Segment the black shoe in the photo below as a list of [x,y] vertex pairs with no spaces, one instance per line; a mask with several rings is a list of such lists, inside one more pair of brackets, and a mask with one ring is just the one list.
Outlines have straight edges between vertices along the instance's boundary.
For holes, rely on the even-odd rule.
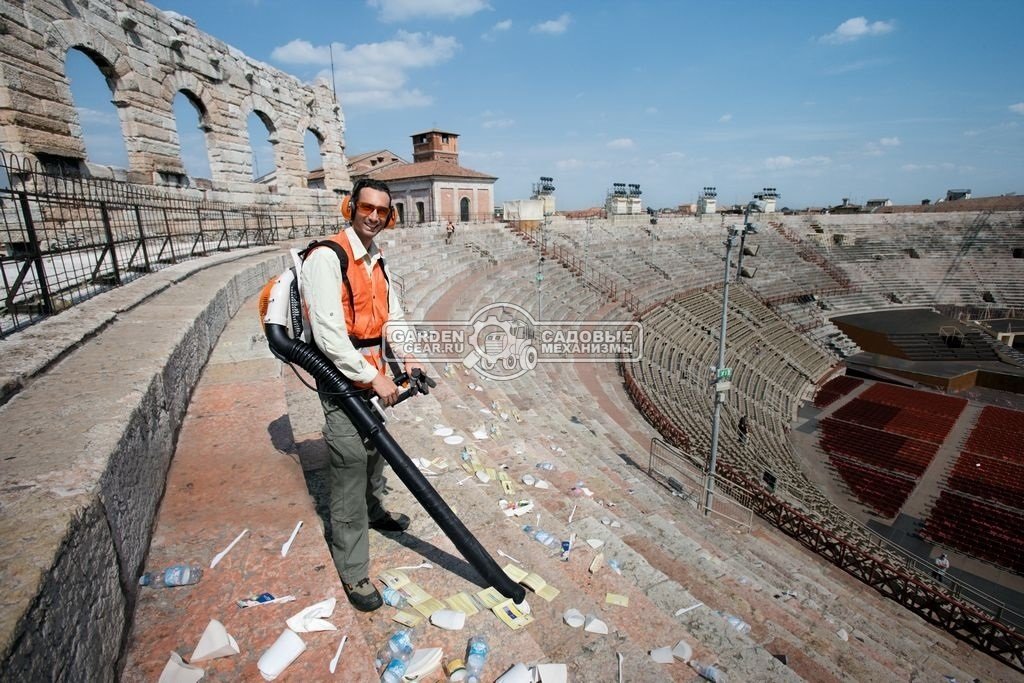
[[392,532],[396,533],[405,531],[410,526],[410,517],[400,513],[394,516],[391,512],[387,512],[379,518],[369,522],[369,527],[378,531],[385,532]]
[[349,602],[358,610],[364,612],[371,612],[381,607],[383,603],[382,597],[375,587],[371,584],[368,578],[365,578],[353,585],[342,582]]

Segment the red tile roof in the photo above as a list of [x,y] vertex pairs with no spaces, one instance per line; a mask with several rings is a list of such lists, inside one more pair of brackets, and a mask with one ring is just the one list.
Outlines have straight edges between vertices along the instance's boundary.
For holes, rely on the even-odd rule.
[[466,178],[496,181],[497,177],[446,162],[434,160],[409,164],[397,164],[389,166],[378,171],[370,171],[366,176],[385,181],[389,181],[428,177],[443,177]]

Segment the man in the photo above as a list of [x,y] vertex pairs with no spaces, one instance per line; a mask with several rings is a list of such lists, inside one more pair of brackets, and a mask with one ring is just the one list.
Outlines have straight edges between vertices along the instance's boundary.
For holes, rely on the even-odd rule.
[[[343,248],[349,257],[345,279],[336,252],[326,247],[315,248],[307,257],[301,271],[300,284],[316,344],[348,379],[376,395],[383,406],[392,406],[397,399],[400,390],[386,374],[382,344],[384,325],[405,319],[396,291],[389,286],[390,276],[374,239],[393,217],[389,186],[373,179],[357,181],[350,199],[350,227],[329,238]],[[329,395],[320,395],[325,417],[324,437],[330,452],[330,510],[332,527],[331,552],[349,600],[356,609],[369,612],[381,607],[382,598],[369,579],[369,527],[384,532],[403,532],[409,525],[409,517],[386,512],[382,500],[385,482],[382,456],[364,441],[338,403]],[[408,373],[422,365],[407,357],[404,370]]]
[[936,569],[933,573],[934,578],[936,578],[939,583],[942,584],[945,575],[950,566],[949,560],[946,554],[942,553],[939,557],[935,558],[934,562]]

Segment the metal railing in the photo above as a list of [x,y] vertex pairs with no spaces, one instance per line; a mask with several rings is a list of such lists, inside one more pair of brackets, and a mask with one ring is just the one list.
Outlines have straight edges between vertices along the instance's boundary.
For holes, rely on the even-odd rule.
[[273,206],[242,206],[206,200],[201,191],[140,185],[111,180],[49,173],[39,163],[0,152],[0,275],[3,287],[0,303],[0,339],[96,295],[172,264],[218,252],[270,244],[282,239],[336,233],[341,217],[334,211],[313,212],[277,209]]

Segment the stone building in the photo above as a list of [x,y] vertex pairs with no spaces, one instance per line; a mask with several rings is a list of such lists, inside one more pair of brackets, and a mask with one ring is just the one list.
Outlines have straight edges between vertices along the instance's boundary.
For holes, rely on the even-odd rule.
[[[246,55],[200,30],[191,19],[136,0],[34,0],[30,2],[0,1],[0,149],[37,159],[44,167],[95,177],[108,177],[143,184],[196,188],[184,168],[172,103],[179,91],[196,107],[207,147],[212,179],[194,192],[215,200],[278,205],[297,209],[336,206],[337,196],[352,187],[344,156],[344,118],[328,84],[322,80],[311,86]],[[128,154],[128,169],[105,168],[89,162],[64,65],[69,49],[86,53],[107,80]],[[254,183],[247,119],[254,112],[267,128],[276,166],[271,182]],[[319,142],[323,173],[319,188],[308,188],[304,137],[310,130]]]
[[353,181],[363,177],[370,177],[387,182],[392,191],[393,202],[398,212],[399,222],[410,225],[434,221],[457,221],[490,220],[494,214],[494,185],[497,178],[459,165],[457,134],[434,129],[411,135],[413,142],[413,163],[406,163],[386,150],[358,156],[361,166],[349,166]]

